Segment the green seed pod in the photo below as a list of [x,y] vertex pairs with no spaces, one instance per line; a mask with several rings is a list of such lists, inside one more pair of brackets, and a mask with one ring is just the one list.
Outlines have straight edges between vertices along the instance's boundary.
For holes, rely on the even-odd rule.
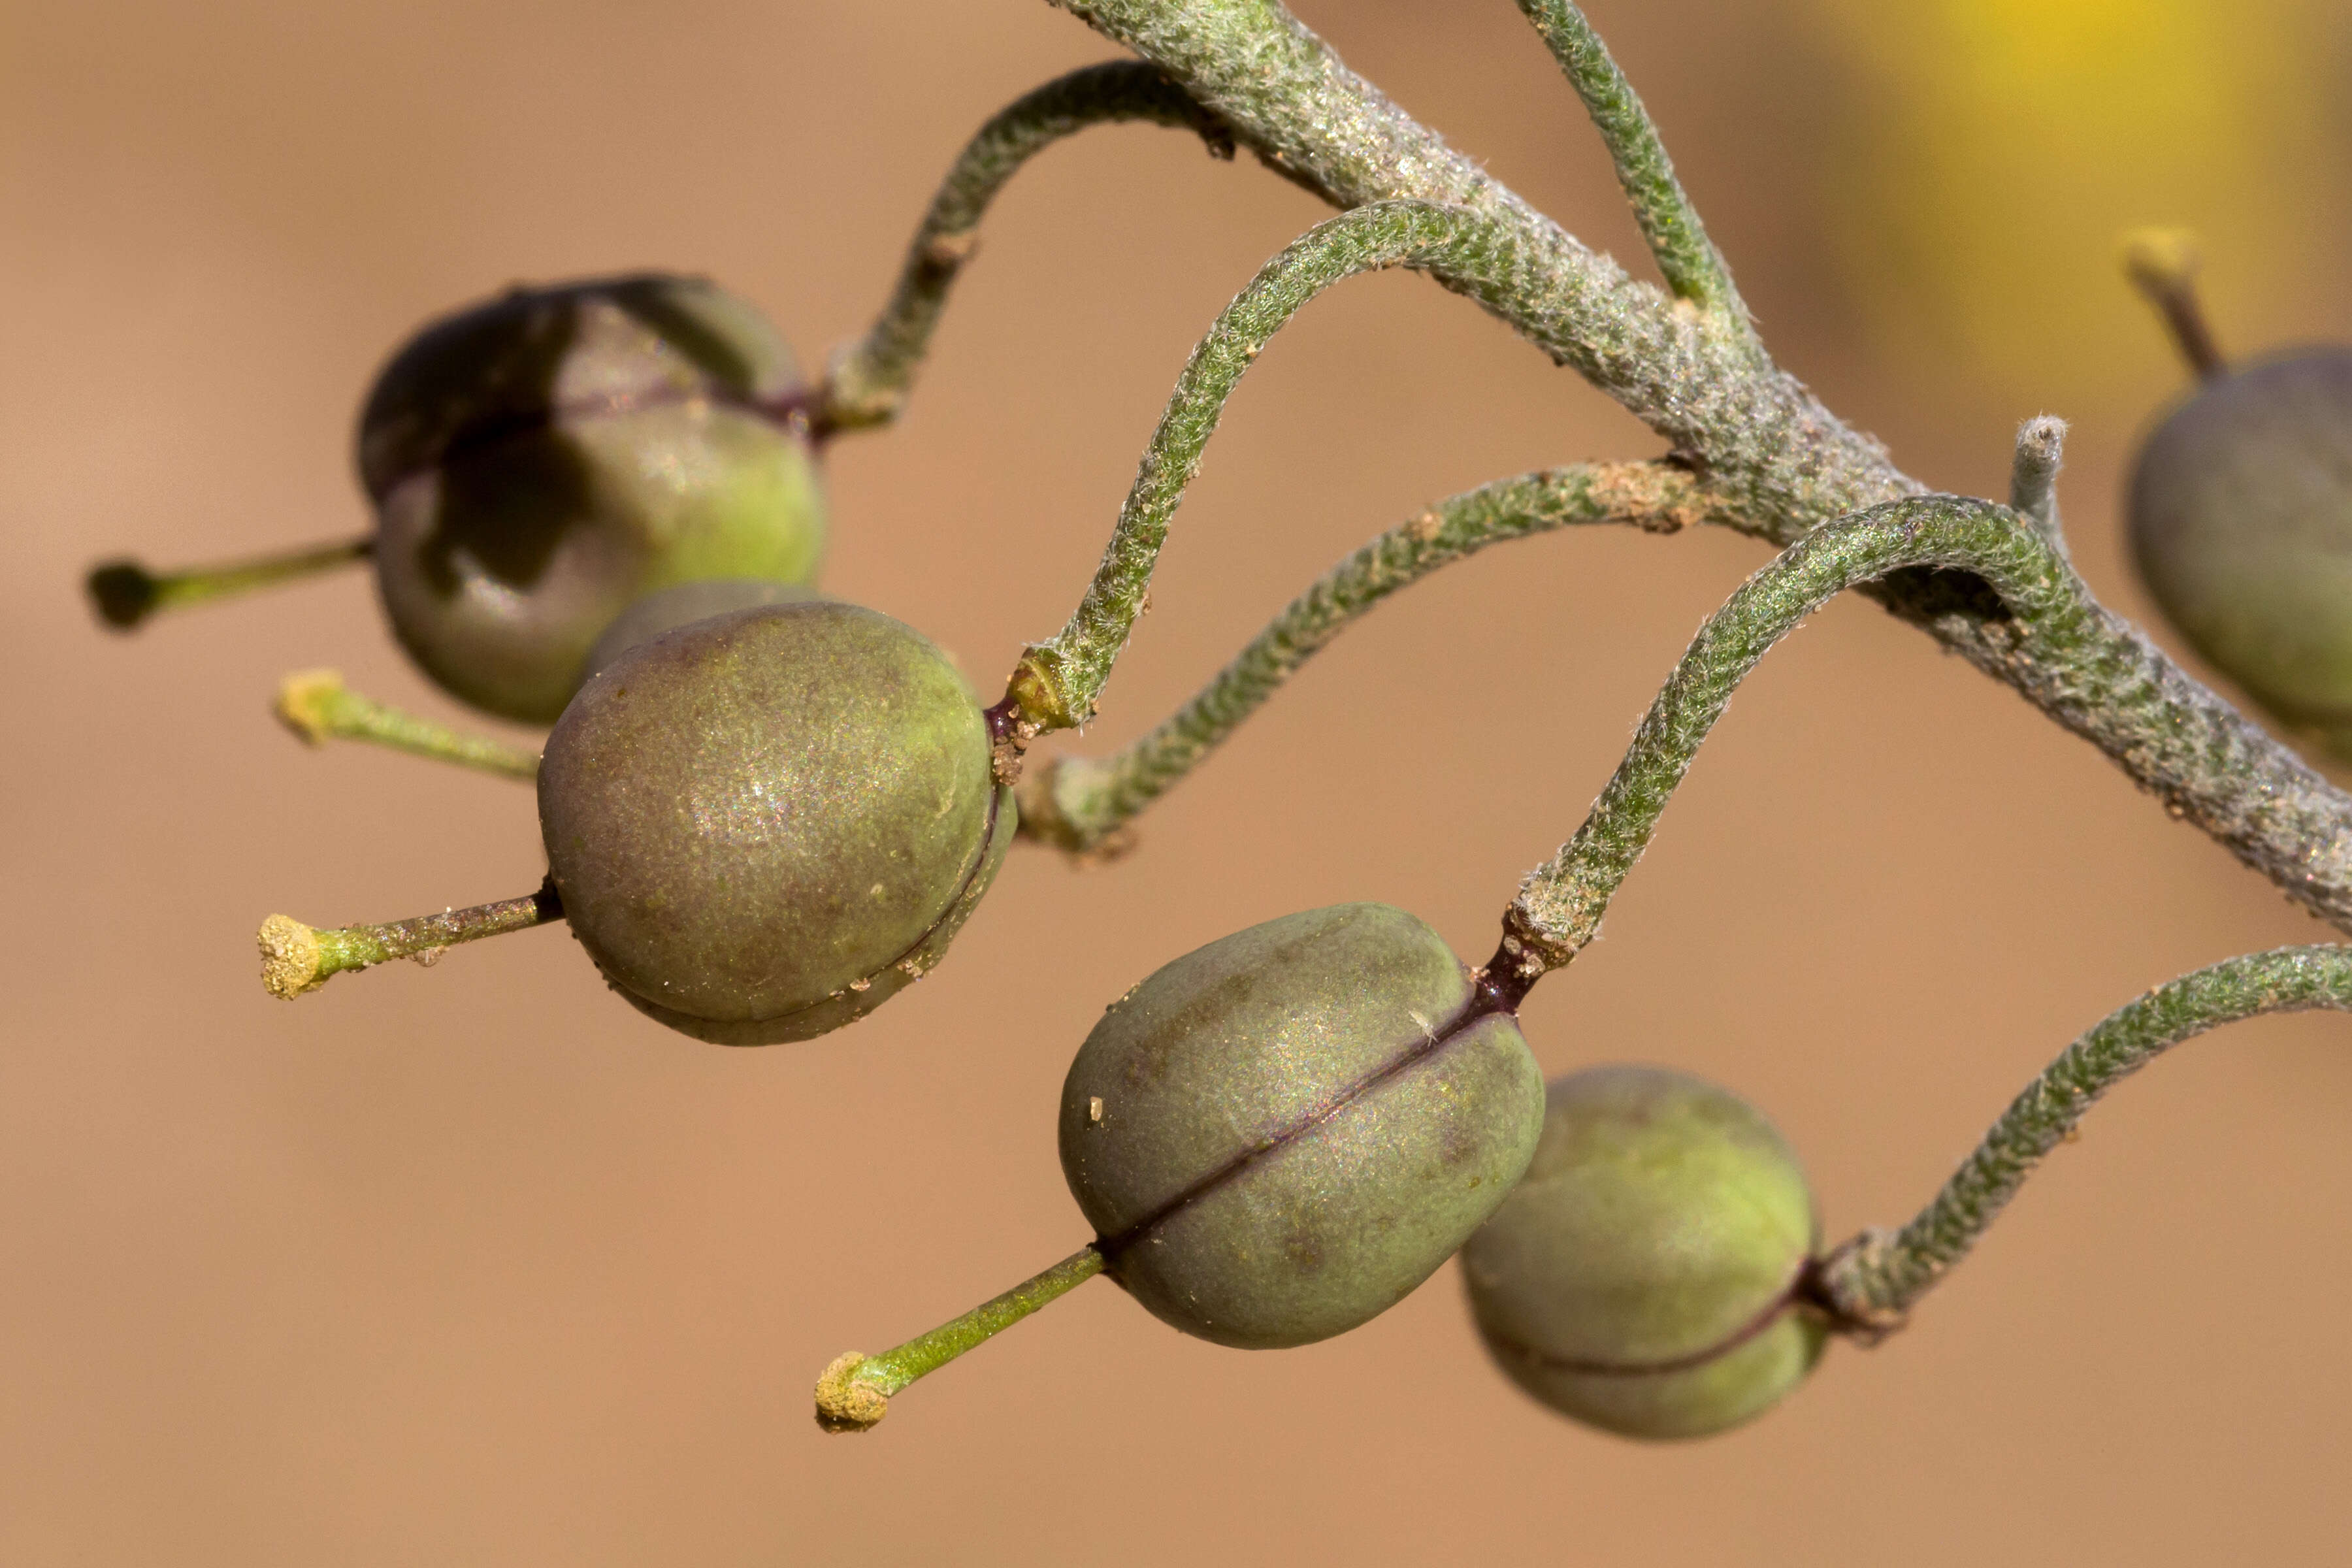
[[1111,1007],[1083,1044],[1066,1080],[1058,1132],[1066,1176],[1118,1279],[1149,1310],[1186,1332],[1234,1347],[1272,1349],[1320,1340],[1361,1324],[1402,1299],[1444,1262],[1521,1175],[1541,1130],[1542,1080],[1512,1016],[1496,1008],[1438,936],[1408,912],[1360,902],[1312,910],[1258,925],[1205,946],[1161,968]]
[[753,309],[700,279],[644,274],[513,291],[427,326],[393,358],[373,387],[360,423],[357,462],[378,520],[373,550],[380,594],[399,640],[435,680],[463,700],[510,719],[551,722],[579,684],[592,644],[633,601],[672,584],[725,576],[803,584],[813,578],[824,543],[824,505],[804,421],[792,408],[802,385],[791,354]]
[[701,1039],[744,1046],[812,1037],[859,1017],[934,965],[1001,866],[1016,823],[1012,795],[992,774],[992,735],[981,708],[943,653],[910,627],[869,609],[811,600],[704,619],[630,648],[588,680],[550,735],[537,779],[551,876],[572,930],[614,986],[647,1014]]
[[674,585],[635,601],[599,636],[585,660],[583,679],[597,672],[640,642],[716,616],[755,607],[803,602],[820,597],[814,590],[802,585],[761,579],[716,578]]
[[2128,528],[2135,560],[2155,599],[2198,651],[2284,721],[2324,732],[2330,746],[2352,755],[2352,350],[2319,347],[2264,361],[2208,379],[2167,414],[2143,445],[2129,484]]
[[1491,1352],[1512,1379],[1552,1409],[1614,1433],[1646,1438],[1688,1438],[1724,1430],[1756,1416],[1801,1382],[1819,1355],[1826,1331],[1795,1302],[1819,1237],[1810,1188],[1794,1156],[1766,1119],[1733,1094],[1693,1077],[1654,1068],[1622,1066],[1582,1070],[1549,1086],[1541,1142],[1522,1182],[1462,1250],[1473,1315]]

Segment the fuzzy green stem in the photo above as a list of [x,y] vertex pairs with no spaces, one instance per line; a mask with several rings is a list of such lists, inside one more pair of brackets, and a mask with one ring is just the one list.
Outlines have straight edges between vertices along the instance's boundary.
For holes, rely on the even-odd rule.
[[322,669],[291,673],[283,679],[272,710],[283,724],[299,738],[316,747],[336,738],[364,741],[419,756],[444,761],[516,779],[535,780],[540,761],[537,752],[491,738],[464,734],[436,722],[404,712],[350,690],[338,671]]
[[867,1431],[887,1415],[888,1399],[915,1381],[968,1352],[1104,1270],[1104,1254],[1091,1243],[1068,1258],[953,1321],[880,1355],[870,1357],[853,1352],[837,1358],[825,1368],[815,1387],[816,1420],[828,1432]]
[[2149,228],[2133,231],[2125,237],[2124,264],[2127,276],[2159,313],[2182,359],[2200,380],[2213,380],[2227,373],[2227,365],[2204,313],[2195,282],[2200,260],[2195,236],[2186,230]]
[[265,988],[279,999],[290,1000],[321,985],[334,974],[407,957],[430,965],[446,947],[560,921],[564,911],[551,881],[529,896],[381,925],[320,930],[281,914],[264,921],[257,934]]
[[1046,83],[1003,110],[981,129],[958,156],[916,233],[893,294],[864,338],[836,356],[815,414],[814,426],[819,434],[880,426],[895,421],[904,404],[955,279],[976,249],[976,231],[986,208],[1013,173],[1045,147],[1088,126],[1136,121],[1192,130],[1204,139],[1213,155],[1231,159],[1234,144],[1217,116],[1202,109],[1157,68],[1123,60],[1089,67]]
[[1750,331],[1748,315],[1724,261],[1680,184],[1661,140],[1640,99],[1573,0],[1518,0],[1520,9],[1536,26],[1586,109],[1609,150],[1621,186],[1671,292],[1737,324],[1743,333]]
[[2009,616],[2045,638],[2062,638],[2086,618],[2086,602],[2071,570],[2026,518],[1991,503],[1948,496],[1893,502],[1815,531],[1754,574],[1704,626],[1642,722],[1632,746],[1582,825],[1554,858],[1529,873],[1506,920],[1527,975],[1566,964],[1591,941],[1613,894],[1649,842],[1664,807],[1737,687],[1771,647],[1838,592],[1903,569],[1943,568],[1970,574],[1946,574],[1942,590],[1960,600],[1981,596],[1988,583]]
[[1494,544],[1580,523],[1625,522],[1652,531],[1671,532],[1706,516],[1706,493],[1691,473],[1664,463],[1589,464],[1514,477],[1448,499],[1378,537],[1328,572],[1275,618],[1191,701],[1150,733],[1108,759],[1061,756],[1022,775],[1020,831],[1076,854],[1108,854],[1124,826],[1192,770],[1319,649],[1384,599],[1440,568]]
[[2263,1015],[2314,1010],[2352,1011],[2352,948],[2309,945],[2233,958],[2168,982],[2115,1012],[2073,1044],[2012,1102],[1930,1204],[1897,1233],[1866,1232],[1832,1254],[1821,1272],[1820,1291],[1838,1318],[1869,1334],[1896,1328],[1908,1309],[1969,1252],[2045,1155],[2067,1138],[2084,1112],[2114,1086],[2175,1045],[2227,1024]]
[[[1700,464],[1727,525],[1784,547],[1826,521],[1926,488],[1899,471],[1872,437],[1843,424],[1794,378],[1589,249],[1363,79],[1276,0],[1052,0],[1167,71],[1263,159],[1340,207],[1406,198],[1461,205],[1491,216],[1511,237],[1517,269],[1475,298],[1557,359],[1574,367]],[[2134,781],[2322,918],[2352,931],[2352,800],[2278,741],[2189,676],[2137,628],[2097,605],[2064,641],[2020,645],[2008,620],[1920,574],[1864,591],[2098,747]]]
[[2009,502],[2011,509],[2029,518],[2061,555],[2069,555],[2063,534],[2056,491],[2056,480],[2063,467],[2063,445],[2069,427],[2063,419],[2043,414],[2024,422],[2016,433]]
[[121,631],[135,628],[155,614],[240,594],[314,574],[368,558],[373,547],[371,537],[334,544],[312,547],[215,565],[156,574],[134,560],[105,562],[89,573],[85,587],[101,621]]
[[1507,291],[1524,259],[1493,220],[1465,210],[1420,202],[1396,202],[1360,207],[1316,226],[1267,263],[1219,317],[1192,354],[1150,443],[1095,577],[1065,628],[1051,641],[1027,648],[1006,693],[1026,731],[1041,733],[1085,723],[1139,615],[1167,530],[1229,396],[1265,344],[1304,305],[1338,281],[1370,271],[1401,267],[1430,271],[1458,290],[1477,296]]

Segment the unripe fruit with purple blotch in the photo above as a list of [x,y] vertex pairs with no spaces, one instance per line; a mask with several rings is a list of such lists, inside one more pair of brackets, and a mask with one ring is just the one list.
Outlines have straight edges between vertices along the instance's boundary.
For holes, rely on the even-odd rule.
[[1187,1333],[1244,1349],[1297,1345],[1348,1331],[1393,1305],[1442,1265],[1517,1180],[1535,1146],[1542,1118],[1541,1076],[1516,1025],[1426,924],[1388,905],[1359,903],[1306,911],[1234,933],[1161,967],[1108,1010],[1083,1044],[1065,1082],[1059,1139],[1066,1176],[1120,1285],[1152,1312]]

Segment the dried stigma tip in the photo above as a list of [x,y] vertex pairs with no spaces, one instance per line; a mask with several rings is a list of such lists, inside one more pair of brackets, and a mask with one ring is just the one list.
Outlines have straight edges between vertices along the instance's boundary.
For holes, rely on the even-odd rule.
[[311,745],[321,746],[336,732],[332,717],[333,706],[348,690],[338,670],[321,668],[291,673],[282,679],[272,709],[277,718],[299,739]]
[[2151,293],[2164,292],[2184,286],[2196,275],[2202,258],[2195,232],[2184,228],[2144,227],[2126,232],[2121,240],[2122,261],[2127,274],[2139,288]]
[[160,611],[189,605],[308,576],[367,558],[373,546],[369,537],[300,549],[213,565],[158,574],[129,557],[100,563],[86,578],[85,586],[102,622],[116,629],[131,630]]
[[91,570],[85,581],[86,589],[101,621],[111,628],[127,631],[138,626],[155,611],[160,596],[157,580],[138,562],[128,560],[107,562]]
[[316,929],[285,915],[273,914],[261,924],[257,935],[264,987],[275,997],[289,1001],[325,983],[320,972],[323,955]]
[[874,1384],[858,1379],[857,1373],[869,1363],[866,1354],[854,1352],[843,1354],[828,1364],[814,1385],[815,1416],[818,1425],[829,1433],[849,1433],[868,1431],[887,1415],[888,1396]]
[[2225,373],[2227,367],[2201,309],[2194,281],[2200,259],[2194,234],[2183,229],[2143,228],[2125,235],[2122,248],[2124,268],[2135,285],[2159,311],[2180,355],[2200,380],[2212,380]]
[[446,947],[563,919],[562,903],[551,882],[529,896],[385,924],[320,930],[282,915],[272,915],[258,931],[265,985],[272,994],[289,1000],[317,988],[336,973],[407,958],[431,965]]
[[854,1352],[838,1357],[824,1369],[814,1388],[817,1424],[830,1432],[862,1432],[878,1424],[887,1414],[889,1397],[1104,1270],[1104,1253],[1091,1243],[1064,1261],[954,1320],[876,1357]]

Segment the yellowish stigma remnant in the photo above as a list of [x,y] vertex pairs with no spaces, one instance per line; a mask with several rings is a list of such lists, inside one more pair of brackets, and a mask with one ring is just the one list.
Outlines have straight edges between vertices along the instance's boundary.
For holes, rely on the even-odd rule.
[[869,1359],[862,1352],[851,1352],[838,1357],[825,1367],[814,1389],[817,1423],[828,1432],[861,1432],[871,1429],[887,1414],[888,1397],[874,1384],[857,1380],[856,1375]]
[[2147,227],[2129,231],[2122,237],[2123,263],[2128,275],[2144,289],[2159,292],[2178,287],[2197,274],[2200,258],[2197,237],[2192,231],[2176,228]]
[[312,746],[322,745],[336,733],[330,715],[331,706],[347,689],[339,670],[322,668],[291,673],[282,679],[274,705],[275,716],[298,737]]
[[285,915],[271,915],[261,924],[257,935],[264,986],[272,995],[289,1001],[323,984],[321,950],[316,929]]

